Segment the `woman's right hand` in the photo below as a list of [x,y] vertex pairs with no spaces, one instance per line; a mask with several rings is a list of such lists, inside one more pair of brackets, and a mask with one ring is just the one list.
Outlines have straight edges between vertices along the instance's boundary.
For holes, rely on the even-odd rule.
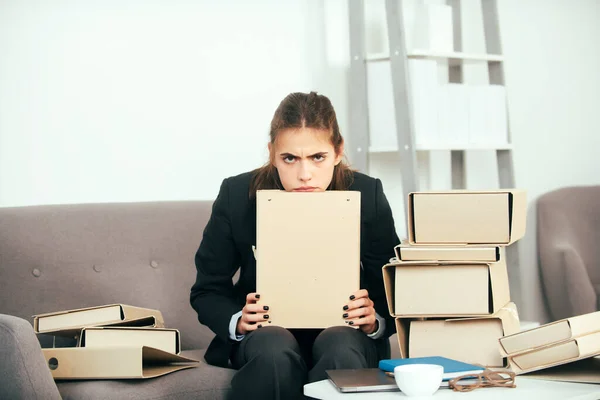
[[245,335],[250,332],[262,327],[267,323],[270,323],[268,314],[269,308],[267,305],[262,305],[256,304],[260,298],[260,295],[256,293],[249,293],[246,297],[246,303],[242,311],[242,315],[237,323],[236,330],[236,335]]

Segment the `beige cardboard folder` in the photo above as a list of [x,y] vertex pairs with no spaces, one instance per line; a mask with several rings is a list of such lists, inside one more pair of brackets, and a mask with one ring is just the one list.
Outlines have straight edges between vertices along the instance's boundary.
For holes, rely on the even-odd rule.
[[400,244],[395,247],[395,253],[398,260],[403,261],[473,261],[496,262],[500,260],[500,246],[466,245],[443,246],[429,245],[420,245]]
[[[444,319],[410,320],[408,327],[409,331],[408,338],[408,356],[416,357],[441,356],[473,364],[477,364],[489,367],[507,367],[507,360],[498,351],[498,339],[505,335],[519,332],[519,320],[516,305],[510,302],[494,314],[487,317],[455,319]],[[401,325],[402,330],[407,325]]]
[[93,348],[113,347],[117,346],[120,347],[145,346],[154,348],[176,354],[180,354],[180,338],[179,331],[175,329],[161,328],[114,327],[88,327],[82,329],[78,344],[80,347]]
[[182,369],[198,366],[198,361],[193,359],[145,346],[136,347],[121,347],[87,348],[78,347],[68,348],[54,348],[42,349],[44,355],[54,379],[139,379],[152,378]]
[[485,316],[495,313],[510,301],[510,295],[506,263],[502,260],[494,263],[474,262],[433,262],[407,261],[388,264],[383,267],[383,274],[387,300],[390,314],[395,317],[462,317]]
[[324,328],[337,325],[345,325],[342,314],[351,294],[360,288],[360,191],[330,191],[314,193],[299,193],[269,190],[257,192],[257,209],[256,284],[261,303],[270,307],[269,314],[272,324],[289,328]]
[[508,245],[523,237],[525,232],[526,216],[526,192],[521,190],[479,191],[455,190],[443,192],[416,192],[408,194],[408,223],[409,243],[414,244],[483,244]]
[[522,374],[560,365],[595,356],[600,354],[600,332],[596,332],[552,345],[547,346],[513,356],[509,356],[509,362],[513,371],[517,374]]
[[598,311],[552,322],[532,329],[504,337],[500,339],[500,350],[503,355],[514,355],[537,348],[557,343],[594,332],[600,331],[600,311]]
[[162,314],[159,310],[144,308],[121,304],[106,305],[41,314],[33,316],[34,322],[34,331],[37,333],[50,333],[70,336],[79,332],[83,327],[90,326],[124,325],[143,326],[164,327],[164,320]]

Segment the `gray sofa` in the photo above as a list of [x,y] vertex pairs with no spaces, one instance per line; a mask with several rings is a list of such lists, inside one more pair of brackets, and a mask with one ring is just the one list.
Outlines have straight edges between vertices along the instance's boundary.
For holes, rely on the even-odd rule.
[[[158,202],[151,203],[93,204],[0,208],[0,366],[0,398],[15,399],[54,399],[60,396],[64,399],[221,399],[226,397],[234,371],[206,365],[202,354],[213,336],[211,331],[198,323],[196,314],[189,304],[190,287],[195,280],[194,256],[210,213],[211,202]],[[178,329],[181,335],[183,354],[201,361],[200,366],[148,380],[94,381],[53,381],[44,360],[31,325],[33,314],[111,303],[121,303],[158,309],[163,313],[166,326]],[[48,337],[39,337],[43,345],[50,344]]]
[[[213,336],[212,331],[198,323],[196,314],[189,304],[189,291],[195,279],[194,257],[211,210],[212,202],[192,201],[106,204],[60,205],[7,208],[0,208],[0,398],[15,399],[177,399],[222,399],[227,396],[234,370],[210,366],[204,362],[203,353]],[[178,329],[181,334],[183,354],[201,361],[199,367],[175,372],[159,378],[144,380],[119,380],[53,381],[40,349],[40,344],[51,346],[51,338],[43,335],[36,337],[31,326],[33,314],[112,303],[120,303],[159,309],[163,314],[166,326]],[[393,357],[399,355],[395,334],[391,339]]]
[[537,199],[537,242],[542,283],[544,292],[552,320],[556,320],[600,310],[600,186],[578,186],[558,189],[544,194]]

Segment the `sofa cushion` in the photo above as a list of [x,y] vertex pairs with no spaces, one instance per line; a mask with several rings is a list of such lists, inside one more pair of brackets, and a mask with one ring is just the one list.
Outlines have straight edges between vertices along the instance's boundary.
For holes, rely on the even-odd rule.
[[170,399],[225,399],[229,393],[231,380],[236,370],[216,367],[208,365],[204,362],[204,350],[191,350],[180,353],[185,356],[200,360],[200,364],[198,367],[181,370],[159,377],[150,379],[120,380],[56,381],[61,395],[64,400],[75,399],[118,399],[127,400],[142,399],[147,400]]

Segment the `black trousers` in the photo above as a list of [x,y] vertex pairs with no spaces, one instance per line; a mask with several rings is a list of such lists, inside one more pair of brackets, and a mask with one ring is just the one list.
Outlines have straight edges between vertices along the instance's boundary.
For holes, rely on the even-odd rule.
[[389,357],[389,347],[382,346],[382,341],[389,339],[374,340],[365,335],[362,331],[343,326],[333,327],[323,330],[288,330],[280,327],[268,326],[249,333],[242,341],[234,345],[231,356],[232,366],[238,370],[232,380],[232,400],[243,399],[303,399],[303,384],[327,379],[326,369],[377,368],[379,359]]

